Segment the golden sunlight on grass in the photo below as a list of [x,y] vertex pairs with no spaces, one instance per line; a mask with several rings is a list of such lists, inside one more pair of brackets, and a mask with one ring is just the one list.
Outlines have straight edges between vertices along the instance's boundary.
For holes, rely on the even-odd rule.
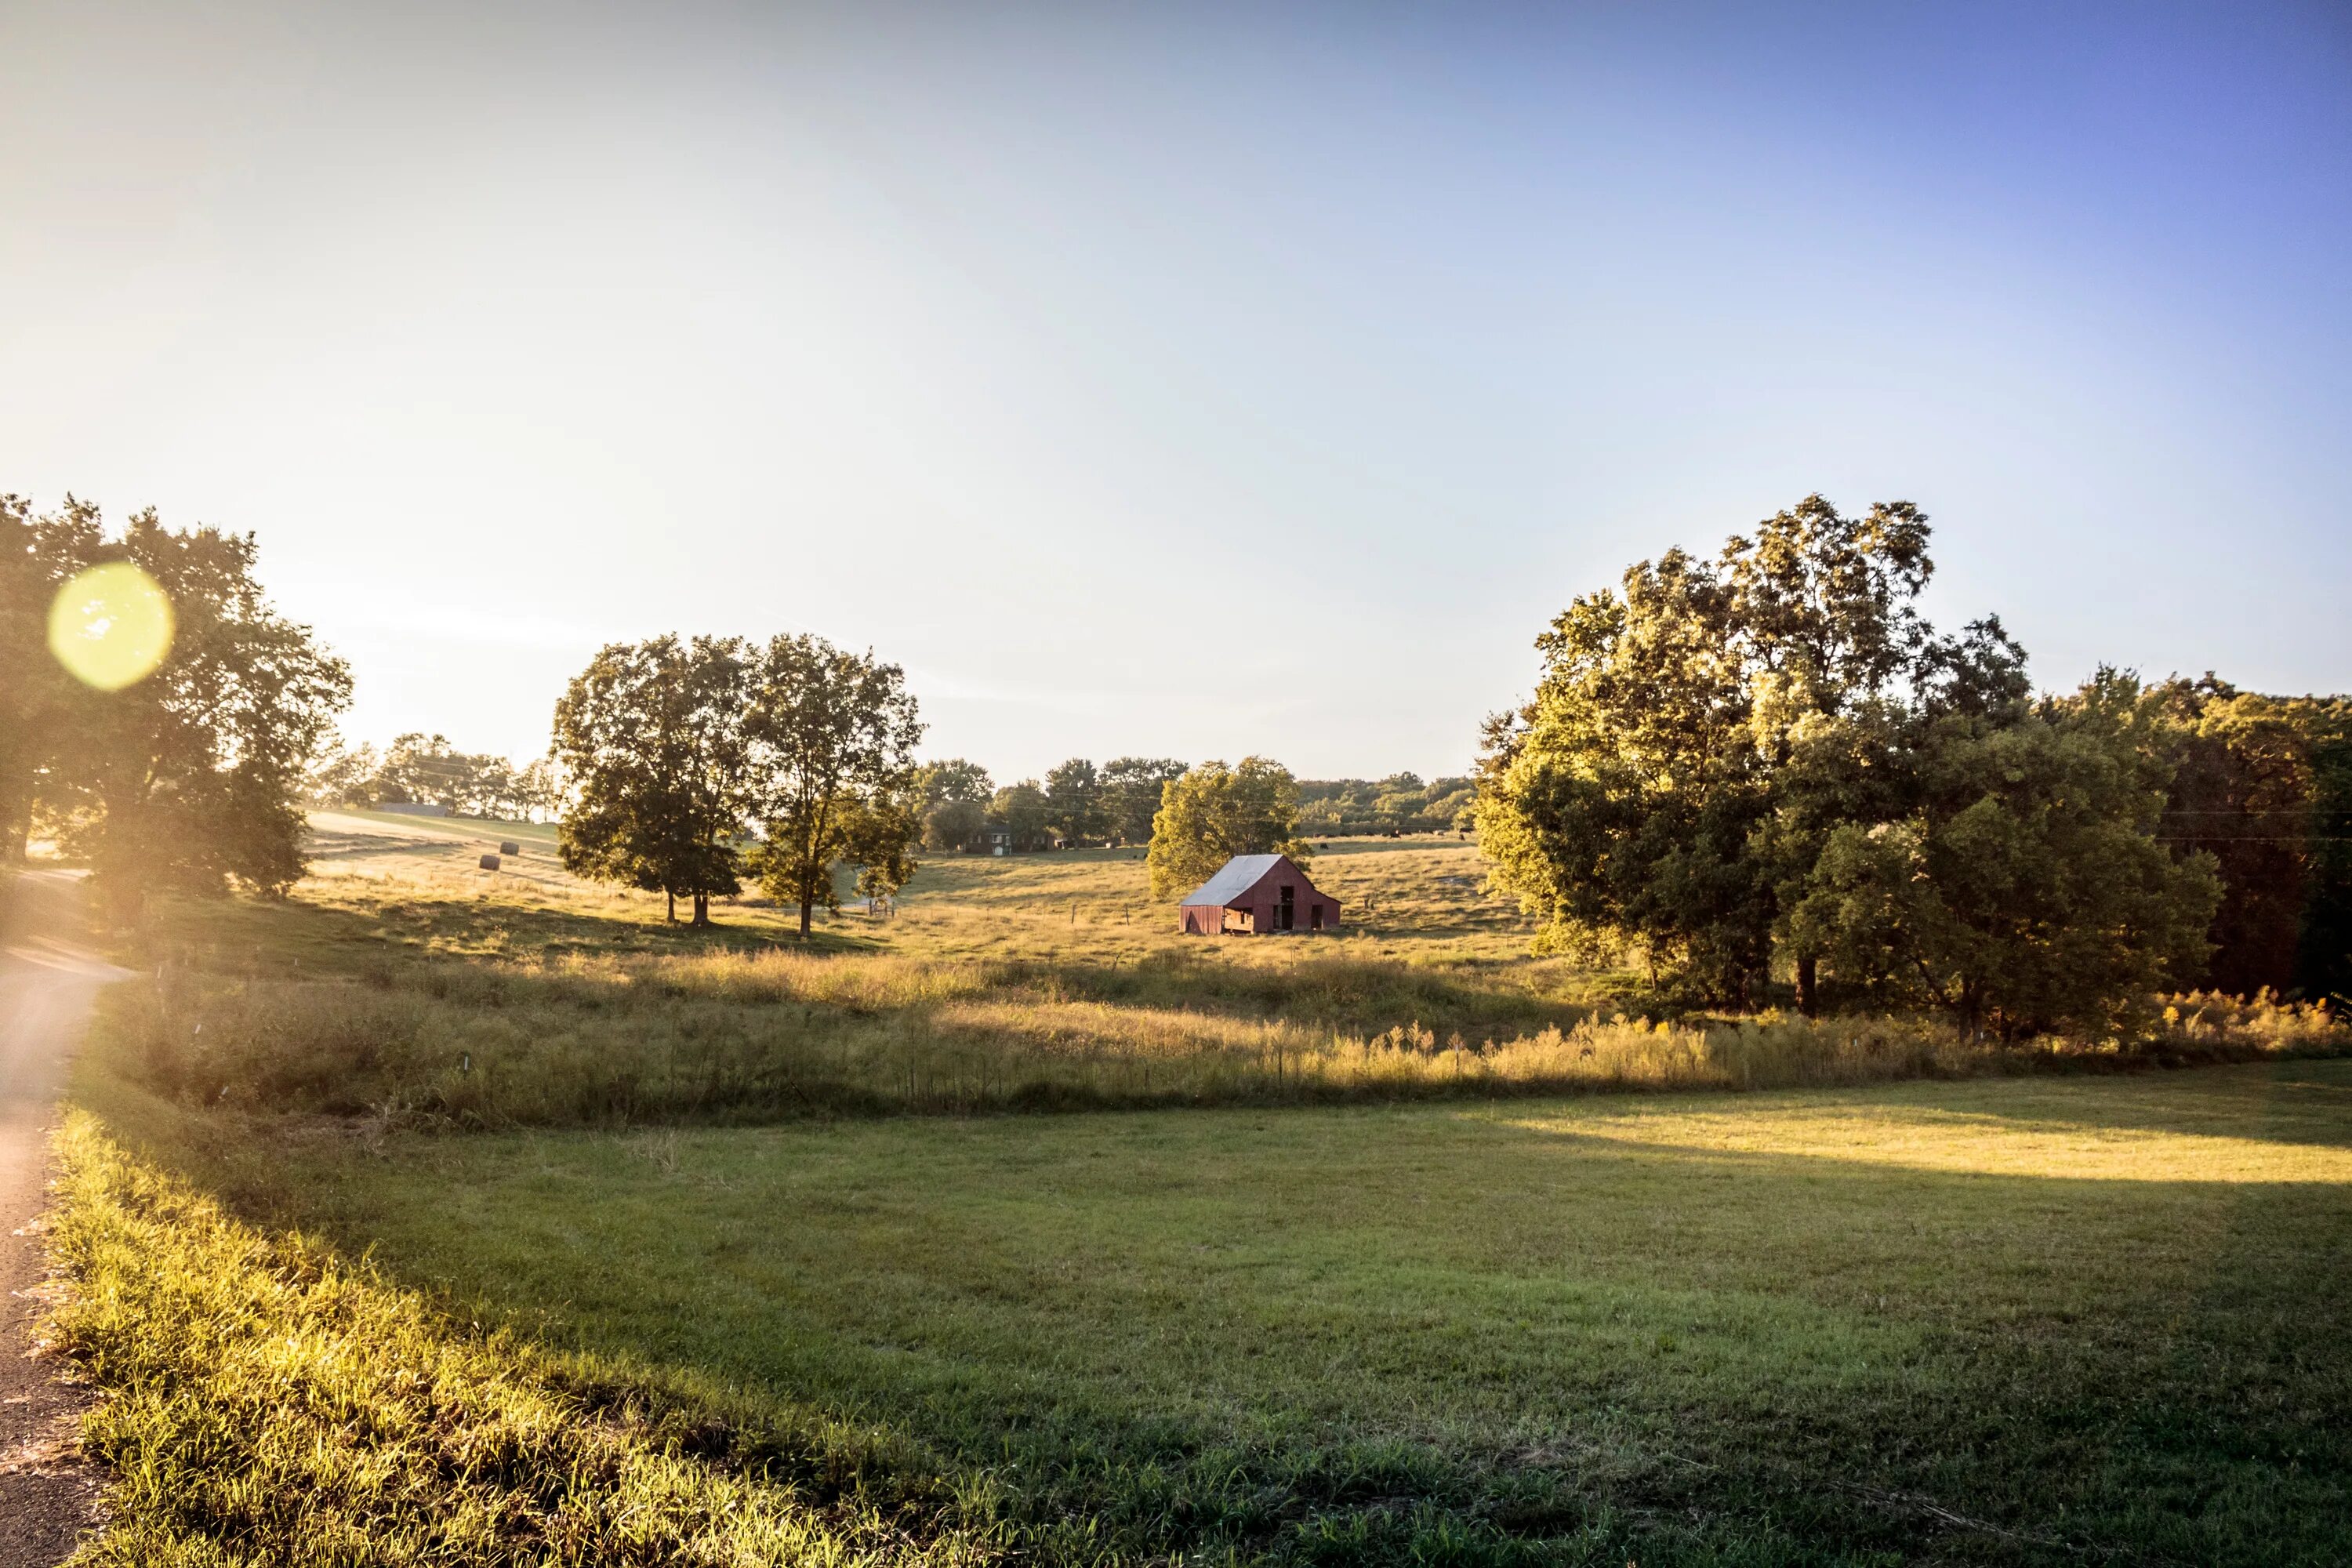
[[1998,1083],[1979,1088],[1968,1110],[1887,1097],[1769,1096],[1700,1109],[1564,1107],[1555,1114],[1510,1121],[1521,1130],[1693,1153],[1797,1157],[1941,1173],[2114,1182],[2352,1184],[2352,1143],[2346,1142],[2342,1119],[2352,1093],[2337,1083],[2246,1080],[2259,1087],[2203,1117],[2207,1126],[2193,1131],[2178,1126],[2178,1085],[2166,1082]]

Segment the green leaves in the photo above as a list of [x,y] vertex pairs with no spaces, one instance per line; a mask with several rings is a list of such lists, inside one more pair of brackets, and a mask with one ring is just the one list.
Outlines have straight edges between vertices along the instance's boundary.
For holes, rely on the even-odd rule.
[[1538,641],[1546,669],[1531,703],[1489,723],[1475,817],[1496,881],[1549,925],[1546,945],[1599,955],[1639,952],[1662,984],[1709,1001],[1752,1002],[1778,960],[1789,967],[1807,1008],[1821,962],[1845,990],[1897,993],[2011,1033],[2105,1018],[2157,982],[2191,979],[2213,891],[2209,868],[2177,862],[2153,835],[2168,771],[2158,751],[2154,713],[2135,684],[2106,674],[2068,704],[2029,705],[2022,652],[1990,617],[1940,637],[1914,604],[1932,573],[1926,516],[1904,501],[1849,520],[1816,495],[1730,542],[1713,564],[1675,551],[1627,571],[1618,591],[1580,597]]
[[666,636],[637,643],[606,645],[572,683],[556,709],[551,750],[573,783],[575,797],[559,829],[559,849],[565,867],[577,875],[691,899],[697,923],[708,923],[707,899],[740,889],[739,838],[751,805],[754,783],[742,717],[753,689],[752,652],[741,639]]
[[822,638],[805,635],[773,637],[761,655],[744,730],[751,748],[749,789],[764,828],[753,868],[772,895],[800,906],[802,935],[809,934],[814,906],[838,907],[833,867],[843,859],[861,867],[860,887],[871,897],[890,898],[914,872],[911,850],[922,829],[921,786],[912,757],[924,728],[899,667],[839,649]]
[[1308,846],[1297,838],[1298,785],[1287,769],[1269,759],[1250,755],[1235,769],[1218,760],[1205,763],[1166,783],[1147,857],[1154,899],[1177,899],[1208,879],[1235,855],[1279,853],[1303,864],[1312,856]]
[[1179,759],[1124,757],[1106,763],[1101,772],[1108,830],[1121,842],[1148,842],[1151,837],[1166,783],[1183,774],[1187,766]]
[[1086,758],[1071,758],[1047,772],[1045,782],[1048,822],[1055,833],[1075,844],[1104,838],[1109,830],[1106,792],[1095,764]]
[[2352,995],[2352,862],[2345,853],[2352,823],[2352,703],[2342,698],[2281,698],[2242,692],[2209,675],[2194,682],[2174,679],[2156,689],[2163,700],[2168,754],[2176,771],[2159,832],[2183,850],[2211,854],[2225,882],[2224,900],[2211,931],[2216,947],[2208,978],[2216,988],[2238,994],[2299,990],[2306,996]]
[[[572,781],[576,798],[558,837],[567,868],[579,874],[692,898],[696,924],[707,924],[709,896],[737,891],[748,868],[773,895],[799,904],[805,935],[814,905],[838,906],[832,868],[843,858],[862,867],[861,889],[886,900],[912,875],[911,849],[921,826],[921,788],[911,758],[922,729],[900,668],[804,635],[774,637],[763,648],[740,638],[674,637],[606,647],[573,683],[557,710],[553,752]],[[738,845],[754,821],[763,825],[762,840],[746,856]]]
[[1831,835],[1790,923],[1792,937],[1817,949],[1849,983],[1952,1010],[1968,1028],[2016,1037],[2062,1026],[2104,1034],[2125,1026],[2146,996],[2198,974],[2220,889],[2209,858],[2177,859],[2151,831],[2168,771],[2152,721],[2158,701],[2129,678],[2106,671],[2072,698],[2049,702],[2003,726],[1955,718],[1935,724],[1916,752],[1917,801],[1900,820],[1866,828],[1846,825]]

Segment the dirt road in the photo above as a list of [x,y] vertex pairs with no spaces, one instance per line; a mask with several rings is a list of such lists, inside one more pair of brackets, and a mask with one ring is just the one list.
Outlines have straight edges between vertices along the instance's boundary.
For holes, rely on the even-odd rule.
[[31,1357],[28,1330],[39,1306],[32,1294],[43,1279],[39,1243],[29,1226],[43,1206],[46,1130],[63,1086],[65,1063],[101,986],[128,973],[89,953],[76,940],[81,929],[79,883],[66,874],[34,872],[0,893],[0,1568],[54,1568],[96,1517],[97,1473],[74,1457],[70,1438],[79,1403],[75,1390],[56,1381],[57,1363]]

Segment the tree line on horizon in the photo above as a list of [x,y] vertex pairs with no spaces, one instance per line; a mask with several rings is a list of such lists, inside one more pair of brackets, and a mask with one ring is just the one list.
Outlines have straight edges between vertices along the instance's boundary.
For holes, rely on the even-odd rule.
[[453,815],[509,821],[555,821],[564,807],[565,785],[561,768],[547,755],[519,764],[498,754],[459,752],[442,733],[404,732],[381,750],[370,743],[335,747],[309,771],[304,795],[316,805],[365,809],[385,805],[430,805],[444,806]]
[[1234,767],[1218,759],[1190,765],[1174,759],[1120,758],[1097,769],[1087,759],[1072,759],[1049,771],[1042,785],[1032,780],[992,791],[986,770],[960,757],[929,764],[917,773],[926,808],[924,839],[928,847],[959,851],[992,847],[991,829],[1003,831],[1008,849],[1031,850],[1060,846],[1146,844],[1152,897],[1165,900],[1198,886],[1236,854],[1286,853],[1303,863],[1313,854],[1302,834],[1304,785],[1279,762],[1252,754]]
[[1409,770],[1379,779],[1299,780],[1299,831],[1313,837],[1445,832],[1466,828],[1475,799],[1474,776],[1444,776],[1425,782]]
[[1114,846],[1148,842],[1166,782],[1185,773],[1187,764],[1176,759],[1118,757],[1099,767],[1086,758],[1071,758],[1047,771],[1042,782],[1034,778],[996,788],[987,768],[962,757],[935,761],[919,769],[925,847],[962,852],[992,847],[998,833],[1010,849],[1026,852],[1060,846]]
[[1909,502],[1885,503],[1852,519],[1814,495],[1704,560],[1677,550],[1627,570],[1618,588],[1579,596],[1538,640],[1543,675],[1530,701],[1488,721],[1473,815],[1496,883],[1541,922],[1541,948],[1646,966],[1656,988],[1705,1004],[1760,1005],[1779,984],[1809,1014],[1831,987],[1850,1003],[1946,1009],[1970,1031],[2016,1037],[2060,1027],[2118,1029],[2156,993],[2200,984],[2339,998],[2352,989],[2352,880],[2343,848],[2352,823],[2352,702],[2249,695],[2213,679],[2157,684],[2106,668],[2073,693],[2034,695],[2021,648],[1991,616],[1939,635],[1916,605],[1932,571],[1927,518]]
[[[1442,779],[1430,785],[1410,772],[1378,780],[1299,781],[1271,760],[1248,756],[1235,770],[1216,760],[1195,766],[1173,758],[1119,757],[1101,765],[1074,757],[1035,778],[997,787],[985,766],[961,757],[915,763],[910,777],[871,792],[867,805],[903,787],[908,797],[891,810],[913,815],[921,848],[955,853],[1160,844],[1153,875],[1163,897],[1171,876],[1203,881],[1229,855],[1284,851],[1304,859],[1311,836],[1443,830],[1455,826],[1470,797],[1467,779]],[[333,747],[309,773],[304,794],[315,805],[360,808],[414,804],[440,805],[454,815],[491,819],[562,821],[570,806],[571,779],[553,753],[520,766],[497,754],[458,752],[443,734],[404,732],[382,750],[368,744]],[[646,879],[677,883],[659,889],[695,901],[708,921],[708,897],[741,891],[743,873],[768,863],[758,806],[744,793],[732,883],[721,876],[704,888],[700,853],[643,857],[644,865],[610,879],[642,886]],[[887,903],[898,890],[887,868],[913,863],[863,814],[852,813],[863,830],[835,845],[835,861],[859,878],[860,891]],[[1155,833],[1171,783],[1188,778],[1177,815],[1165,833]],[[755,700],[726,679],[708,682],[712,700]],[[694,664],[689,647],[671,673],[686,681]],[[714,719],[698,726],[704,737],[720,737],[728,728]],[[848,858],[873,854],[881,872]],[[811,911],[824,897],[812,888]]]
[[1045,846],[1056,834],[1099,842],[1149,837],[1151,885],[1159,898],[1203,879],[1234,853],[1309,852],[1297,835],[1299,787],[1286,768],[1261,757],[1189,767],[1169,759],[1120,758],[1102,768],[1075,758],[1034,780],[995,790],[985,770],[961,757],[920,765],[914,755],[924,728],[900,668],[803,634],[769,639],[668,636],[605,647],[570,684],[555,712],[551,754],[566,783],[567,806],[558,820],[559,855],[574,874],[666,894],[671,920],[683,898],[696,927],[710,924],[709,900],[740,892],[748,876],[781,902],[797,907],[803,938],[817,908],[836,909],[841,872],[874,904],[887,905],[914,874],[919,846],[961,851],[979,847],[993,826],[1027,848]]
[[[925,847],[945,851],[989,847],[996,832],[1013,851],[1149,843],[1165,784],[1189,770],[1180,759],[1121,757],[1101,765],[1075,757],[1034,778],[997,789],[984,766],[959,757],[924,766]],[[1448,831],[1464,826],[1475,794],[1468,775],[1427,781],[1409,771],[1381,779],[1293,780],[1297,793],[1294,834],[1303,838]]]
[[[967,852],[1003,846],[1023,854],[1054,847],[1117,847],[1149,843],[1163,785],[1191,766],[1181,759],[1129,756],[1102,763],[1074,757],[1035,777],[998,787],[985,766],[961,756],[924,763],[917,769],[923,797],[922,846],[929,850]],[[410,731],[381,748],[370,743],[334,746],[308,772],[303,795],[314,805],[361,808],[415,804],[439,805],[457,816],[495,820],[557,821],[565,806],[566,780],[551,755],[520,763],[499,754],[460,752],[443,734]],[[1425,781],[1408,770],[1379,779],[1298,779],[1297,833],[1307,838],[1450,831],[1465,826],[1475,783],[1467,774]]]

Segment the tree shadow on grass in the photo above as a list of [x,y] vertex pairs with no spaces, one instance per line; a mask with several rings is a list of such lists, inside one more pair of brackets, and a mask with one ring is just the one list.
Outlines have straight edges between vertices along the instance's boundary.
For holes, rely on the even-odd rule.
[[784,951],[845,953],[881,952],[884,943],[876,936],[819,929],[805,942],[778,924],[720,921],[705,929],[628,913],[607,913],[490,899],[387,898],[365,910],[298,896],[277,901],[239,898],[159,900],[142,939],[156,956],[234,972],[281,974],[361,968],[369,963],[409,959],[510,959]]

